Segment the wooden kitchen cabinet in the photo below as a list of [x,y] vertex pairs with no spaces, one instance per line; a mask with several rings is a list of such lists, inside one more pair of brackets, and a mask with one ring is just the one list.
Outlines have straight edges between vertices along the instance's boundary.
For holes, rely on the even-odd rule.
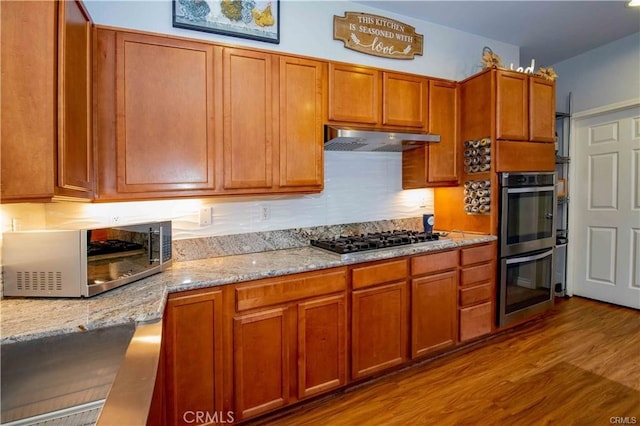
[[458,249],[447,252],[417,256],[411,259],[411,273],[413,277],[411,281],[411,355],[413,359],[455,345],[457,341],[457,301],[458,279]]
[[406,260],[376,263],[352,269],[351,320],[351,378],[360,379],[408,361],[408,321],[407,264]]
[[555,84],[539,77],[517,72],[498,70],[496,74],[496,139],[542,142],[555,142]]
[[329,63],[329,85],[328,120],[350,123],[372,127],[399,127],[426,130],[428,117],[428,100],[429,82],[427,78],[414,75],[390,72],[364,67],[338,63]]
[[277,192],[319,192],[323,187],[323,125],[326,70],[326,64],[322,62],[241,49],[225,48],[223,56],[224,93],[223,98],[224,138],[223,146],[224,168],[224,192],[272,193]]
[[410,189],[439,186],[454,186],[458,185],[460,177],[461,145],[458,141],[458,83],[432,80],[429,84],[429,110],[428,129],[429,133],[440,135],[440,142],[428,144],[422,147],[402,152],[402,181],[403,189]]
[[274,55],[266,53],[225,47],[223,55],[223,106],[224,128],[223,147],[224,169],[224,190],[247,189],[269,191],[273,186],[273,172],[274,146],[278,137],[274,127],[273,70]]
[[223,409],[223,368],[222,364],[223,352],[222,334],[223,330],[222,293],[219,289],[218,290],[193,291],[171,294],[167,302],[165,325],[165,366],[164,370],[167,417],[169,424],[176,425],[186,424],[182,414],[188,411],[197,412],[220,413]]
[[90,199],[93,195],[93,177],[91,123],[91,18],[80,1],[64,1],[56,2],[36,1],[32,2],[3,2],[0,6],[2,41],[2,96],[1,159],[2,189],[0,195],[2,202],[32,201],[49,201],[57,197],[66,197]]
[[249,418],[302,399],[346,385],[346,367],[347,363],[346,344],[347,329],[346,312],[346,267],[320,272],[304,273],[285,277],[266,279],[238,285],[235,290],[237,316],[233,318],[234,376],[235,410],[238,420]]
[[279,56],[279,165],[279,192],[300,191],[306,190],[316,192],[323,188],[324,180],[324,140],[323,125],[325,120],[327,64],[323,62],[284,56]]
[[96,121],[98,172],[97,200],[157,198],[172,196],[201,195],[211,194],[215,190],[216,157],[214,139],[214,80],[221,77],[214,73],[214,47],[209,44],[99,28],[96,35]]
[[326,64],[322,62],[275,55],[262,51],[233,48],[169,37],[99,28],[96,36],[98,53],[95,66],[97,71],[96,91],[98,95],[96,117],[99,200],[150,199],[183,196],[205,196],[235,194],[267,194],[281,192],[319,192],[323,186],[323,139],[322,124],[325,116]]
[[459,342],[466,342],[490,333],[494,329],[496,298],[496,242],[472,247],[461,249],[460,269],[460,282],[458,299],[459,303]]
[[382,125],[392,125],[406,127],[414,127],[422,129],[426,129],[429,108],[430,106],[428,101],[429,91],[429,81],[423,77],[387,72],[383,72],[382,75]]
[[380,123],[380,103],[382,97],[380,79],[380,71],[369,68],[337,63],[329,63],[328,88],[329,92],[328,105],[328,119],[332,121],[338,121],[372,125]]
[[278,308],[244,315],[234,318],[234,357],[235,409],[237,420],[245,419],[283,406],[289,403],[289,363],[290,339],[287,325],[290,321],[286,318],[287,312],[286,308]]

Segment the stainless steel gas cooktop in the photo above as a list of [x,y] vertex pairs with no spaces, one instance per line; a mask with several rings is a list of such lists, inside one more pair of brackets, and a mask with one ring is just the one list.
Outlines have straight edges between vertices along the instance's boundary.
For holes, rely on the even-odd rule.
[[409,245],[437,241],[441,239],[444,235],[439,233],[427,233],[415,231],[399,230],[401,231],[391,231],[376,233],[372,233],[350,236],[342,236],[331,239],[310,240],[311,245],[317,247],[339,254],[346,254]]

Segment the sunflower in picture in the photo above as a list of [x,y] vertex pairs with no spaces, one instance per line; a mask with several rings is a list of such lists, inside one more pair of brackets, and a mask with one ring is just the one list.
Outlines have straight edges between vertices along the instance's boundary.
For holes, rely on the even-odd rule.
[[274,25],[275,21],[272,12],[271,6],[271,2],[269,2],[263,11],[258,11],[257,9],[253,9],[252,12],[253,18],[256,24],[261,27],[270,26]]

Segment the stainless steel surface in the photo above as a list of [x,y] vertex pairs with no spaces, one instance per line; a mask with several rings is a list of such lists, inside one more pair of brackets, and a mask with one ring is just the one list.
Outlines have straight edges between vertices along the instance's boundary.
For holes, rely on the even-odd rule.
[[139,325],[128,347],[123,361],[108,395],[101,413],[97,422],[98,426],[146,425],[154,389],[159,360],[162,334],[162,320],[155,323]]
[[440,136],[423,132],[403,130],[392,131],[384,129],[348,127],[341,127],[325,125],[325,150],[334,151],[355,151],[378,152],[398,152],[418,148],[428,143],[440,142]]
[[48,413],[7,423],[3,423],[3,426],[84,426],[95,425],[105,400],[99,400],[93,402]]
[[[62,230],[47,230],[16,232],[8,232],[3,235],[3,257],[4,279],[3,291],[5,296],[50,297],[89,297],[149,276],[162,271],[171,265],[171,221],[165,221],[105,228],[101,230],[121,238],[96,241],[91,240],[90,235],[96,229]],[[96,244],[105,244],[114,241],[118,243],[134,243],[139,249],[132,249],[131,244],[126,249],[118,247],[118,251],[107,250],[102,253],[89,250]],[[144,235],[144,241],[131,241],[138,239],[140,235]]]
[[[499,300],[498,321],[498,326],[504,326],[520,320],[528,318],[536,314],[544,312],[553,307],[554,303],[554,259],[554,248],[550,248],[547,251],[540,253],[511,258],[502,258],[500,262]],[[525,279],[525,284],[524,289],[511,285],[511,291],[518,290],[523,290],[522,301],[528,301],[527,305],[511,312],[507,312],[507,304],[513,300],[508,301],[508,275],[507,270],[510,265],[516,265],[539,261],[545,258],[550,258],[550,266],[547,272],[547,276],[536,276],[534,280]],[[540,279],[544,280],[548,293],[545,300],[533,301],[530,298],[531,286],[538,283]]]
[[[114,380],[134,331],[134,323],[79,333],[73,333],[24,342],[1,345],[1,403],[0,422],[5,423],[53,412],[105,399],[110,387]],[[55,312],[41,312],[41,315],[55,315]]]

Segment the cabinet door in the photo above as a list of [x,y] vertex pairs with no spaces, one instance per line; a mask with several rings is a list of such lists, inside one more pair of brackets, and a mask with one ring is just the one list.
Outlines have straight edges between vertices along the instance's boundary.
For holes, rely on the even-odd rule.
[[323,135],[326,64],[321,62],[287,57],[281,57],[279,61],[280,68],[279,73],[280,142],[279,147],[279,187],[290,189],[310,187],[319,191],[323,185]]
[[223,144],[224,170],[224,189],[270,189],[273,184],[273,144],[275,139],[273,121],[273,72],[272,68],[273,56],[266,53],[237,49],[225,48],[223,55],[223,93],[224,140]]
[[427,120],[428,98],[428,79],[415,76],[383,72],[383,103],[382,124],[387,125],[394,125],[426,129]]
[[0,185],[2,202],[27,200],[50,199],[54,193],[54,152],[56,132],[55,123],[56,75],[56,2],[1,1],[0,27],[2,44],[0,51],[2,70],[0,74],[2,115],[0,153],[2,186]]
[[529,123],[528,110],[529,106],[528,99],[529,90],[528,86],[527,75],[515,72],[498,71],[496,74],[497,99],[497,116],[496,121],[497,139],[520,140],[528,140]]
[[58,134],[57,157],[57,178],[58,194],[91,198],[93,190],[92,164],[91,111],[90,87],[91,81],[91,55],[90,18],[80,1],[59,1],[58,63]]
[[235,411],[238,421],[286,405],[289,399],[289,345],[286,327],[286,309],[282,308],[240,316],[234,319],[234,349]]
[[460,342],[464,342],[490,333],[492,329],[493,317],[492,301],[477,305],[463,308],[460,309],[460,322],[459,326],[460,330]]
[[116,103],[117,191],[125,193],[142,193],[158,191],[208,189],[214,189],[213,80],[213,49],[212,45],[138,34],[118,32],[116,43]]
[[427,179],[429,184],[447,184],[457,185],[459,179],[460,163],[460,149],[461,145],[458,141],[458,91],[456,83],[431,81],[429,93],[429,132],[440,135],[441,139],[439,143],[433,143],[428,145],[428,170]]
[[457,270],[446,272],[414,279],[412,281],[411,314],[411,349],[413,358],[423,355],[427,353],[454,345],[456,341],[457,293]]
[[380,74],[378,70],[341,64],[329,63],[329,89],[328,120],[342,121],[366,124],[378,124],[380,120],[380,101],[381,95]]
[[219,290],[202,294],[193,294],[168,298],[166,314],[166,376],[167,416],[171,425],[184,424],[183,414],[187,411],[213,413],[222,411],[222,294]]
[[365,289],[352,292],[352,378],[358,379],[400,364],[407,360],[407,348],[408,334],[407,323],[408,319],[406,287],[406,282],[397,282],[392,284]]
[[332,296],[300,303],[298,307],[298,398],[302,399],[344,385],[346,381],[346,311],[345,296],[343,295]]
[[529,117],[530,121],[529,138],[532,141],[545,142],[555,142],[555,83],[536,77],[529,77]]

